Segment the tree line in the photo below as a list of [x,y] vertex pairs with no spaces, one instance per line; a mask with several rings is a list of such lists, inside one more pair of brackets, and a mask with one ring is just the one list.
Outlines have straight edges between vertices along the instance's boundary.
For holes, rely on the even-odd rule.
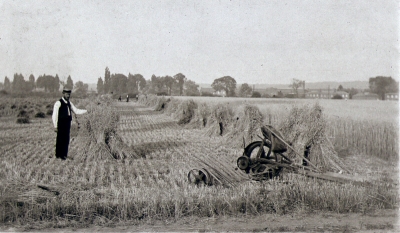
[[[118,73],[112,74],[107,66],[103,78],[99,76],[97,84],[97,94],[136,94],[141,93],[161,95],[177,95],[192,96],[207,95],[211,96],[216,95],[231,97],[262,97],[261,93],[255,92],[251,86],[247,83],[242,84],[236,91],[236,80],[230,76],[225,76],[215,79],[211,85],[213,89],[213,93],[200,92],[198,84],[187,78],[184,74],[180,73],[173,76],[157,76],[153,74],[148,81],[140,74],[133,74],[129,73],[128,76]],[[22,74],[15,73],[12,81],[6,76],[3,83],[0,83],[0,88],[7,92],[18,93],[28,93],[40,88],[45,92],[51,93],[58,92],[62,86],[73,90],[73,93],[79,96],[85,96],[88,91],[88,84],[79,81],[74,84],[70,74],[65,82],[61,80],[57,74],[55,76],[43,74],[36,79],[32,73],[26,81]],[[369,91],[378,94],[381,100],[385,100],[385,93],[398,92],[398,83],[392,77],[378,76],[369,79]],[[292,90],[295,97],[299,98],[299,88],[305,89],[305,80],[293,79],[289,86]],[[337,90],[349,93],[350,98],[354,95],[360,90],[353,88],[344,88],[340,84]]]
[[153,74],[149,80],[147,80],[140,74],[133,74],[129,73],[128,76],[118,73],[112,75],[108,67],[106,67],[105,72],[104,79],[101,77],[98,78],[97,85],[97,93],[100,94],[126,94],[124,93],[134,94],[143,93],[161,95],[178,95],[193,96],[200,95],[198,88],[199,87],[194,81],[187,79],[185,75],[181,73],[179,73],[173,76],[165,75],[167,76],[157,76]]
[[40,88],[47,93],[52,93],[59,92],[61,87],[66,88],[73,89],[76,94],[80,96],[86,95],[88,88],[88,84],[86,84],[81,81],[74,83],[70,75],[65,82],[60,80],[59,76],[57,74],[54,76],[45,74],[41,75],[36,79],[32,73],[29,77],[27,81],[22,74],[15,73],[12,81],[6,76],[2,85],[0,85],[0,89],[2,89],[7,92],[14,93],[27,93],[35,91]]

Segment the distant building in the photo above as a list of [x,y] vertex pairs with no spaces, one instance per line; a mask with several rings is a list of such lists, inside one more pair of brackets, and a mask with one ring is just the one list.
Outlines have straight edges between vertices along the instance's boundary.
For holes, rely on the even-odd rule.
[[[278,93],[278,89],[277,88],[269,87],[271,88],[266,88],[264,91],[265,94],[271,97],[272,97]],[[259,92],[262,94],[264,93]]]
[[385,96],[385,100],[398,100],[399,93],[386,93]]
[[379,100],[379,96],[378,95],[374,93],[365,92],[363,93],[359,93],[352,96],[352,99],[355,100]]
[[317,99],[315,98],[322,99],[332,99],[334,96],[338,95],[342,97],[343,99],[347,99],[349,98],[349,94],[347,92],[341,91],[331,90],[333,91],[325,90],[313,90],[306,93],[306,98],[312,98]]
[[[266,89],[264,88],[255,88],[254,87],[253,92],[259,92],[263,97],[266,93],[267,95]],[[251,95],[252,94],[248,95],[251,96]]]
[[214,91],[213,94],[219,96],[225,97],[226,95],[226,91],[225,90],[222,90],[218,91]]
[[201,96],[204,93],[211,93],[212,95],[221,96],[225,97],[226,95],[226,91],[224,90],[219,91],[215,91],[213,88],[207,87],[200,87],[199,89]]
[[[271,97],[276,97],[281,98],[288,95],[293,94],[293,89],[285,89],[271,88],[267,88],[264,93],[266,94]],[[264,94],[263,93],[259,92],[262,94]],[[299,95],[300,97],[300,92]]]
[[211,93],[211,95],[214,91],[214,89],[213,88],[205,87],[199,87],[199,90],[200,94],[207,93]]
[[[264,97],[269,98],[274,96],[279,90],[276,88],[259,88],[255,87],[253,90],[253,94],[255,92],[257,92],[261,94],[261,97]],[[250,95],[249,96],[249,97],[253,95],[252,94]]]

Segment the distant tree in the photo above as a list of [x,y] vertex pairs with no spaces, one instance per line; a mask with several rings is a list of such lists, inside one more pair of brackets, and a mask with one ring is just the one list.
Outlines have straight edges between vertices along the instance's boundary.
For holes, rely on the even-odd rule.
[[227,95],[228,96],[235,96],[236,84],[236,80],[233,78],[229,76],[225,76],[214,80],[211,86],[216,91],[226,90],[225,91]]
[[72,89],[74,86],[73,80],[72,79],[70,75],[69,75],[66,82],[65,88],[67,88]]
[[167,93],[167,91],[165,85],[165,77],[160,77],[156,76],[153,74],[150,81],[151,86],[149,88],[149,92],[154,94]]
[[15,72],[14,77],[12,84],[12,91],[17,93],[24,92],[31,92],[33,88],[30,82],[25,80],[22,74],[18,74],[16,73]]
[[[127,91],[127,87],[128,77],[123,74],[115,74],[113,77],[113,87],[117,87],[116,88],[114,91],[113,89],[114,93],[126,93]],[[116,84],[114,82],[115,80]]]
[[110,76],[108,91],[114,93],[124,93],[128,92],[128,77],[123,74],[119,74],[119,73],[117,74],[111,74],[111,78]]
[[110,78],[108,82],[108,93],[115,93],[117,91],[118,87],[118,80],[114,78],[115,74],[111,74]]
[[154,85],[152,83],[151,79],[147,80],[146,81],[145,87],[141,89],[141,91],[142,93],[153,94],[155,93],[153,89]]
[[257,91],[254,91],[251,96],[253,98],[260,98],[261,97],[261,93]]
[[44,74],[43,76],[39,76],[36,81],[36,86],[39,88],[44,88],[45,90],[45,92],[54,92],[59,90],[60,85],[60,81],[57,82],[54,76]]
[[127,91],[130,93],[137,93],[141,90],[146,86],[146,81],[142,75],[141,74],[137,74],[133,75],[129,73],[128,77],[127,86]]
[[244,83],[240,86],[239,91],[239,96],[242,97],[247,97],[251,95],[253,90],[252,89],[247,83]]
[[59,77],[57,73],[54,79],[54,85],[53,83],[54,87],[54,91],[57,92],[60,90],[60,82],[61,84]]
[[162,77],[157,77],[155,84],[156,84],[157,93],[160,94],[162,93],[162,95],[166,95],[167,92],[165,82],[165,77],[160,76]]
[[130,73],[128,74],[127,85],[127,92],[130,93],[137,93],[138,91],[138,89],[135,78],[133,77],[135,76]]
[[174,78],[170,76],[166,75],[168,76],[163,77],[163,81],[165,86],[167,89],[168,96],[169,95],[171,95],[171,92],[174,85],[176,83]]
[[224,84],[222,83],[213,83],[212,85],[213,89],[217,92],[220,92],[224,90],[226,93],[226,89],[224,88]]
[[145,88],[146,84],[146,81],[144,77],[140,74],[136,74],[134,75],[138,89],[138,91],[140,91]]
[[200,94],[198,87],[200,86],[195,83],[195,82],[191,80],[187,80],[184,84],[184,95],[187,96],[199,96]]
[[29,77],[29,90],[31,91],[35,89],[35,78],[33,74],[32,73]]
[[331,98],[334,99],[343,99],[343,97],[341,95],[337,94],[336,94]]
[[106,93],[106,94],[110,92],[111,86],[111,78],[110,71],[108,67],[107,66],[105,70],[104,83],[104,93]]
[[295,94],[298,99],[299,94],[298,96],[298,88],[302,87],[303,85],[303,81],[301,80],[296,79],[292,79],[292,83],[288,86],[292,88],[294,93],[295,93]]
[[354,88],[350,88],[352,89],[346,88],[348,89],[343,89],[343,91],[347,92],[349,95],[349,99],[353,99],[351,98],[359,92],[360,91]]
[[48,90],[51,92],[56,92],[58,91],[57,87],[59,87],[59,85],[55,83],[57,83],[56,78],[50,75],[46,75],[48,76],[45,76],[46,80],[46,83],[48,87]]
[[339,85],[338,90],[339,91],[344,91],[344,89],[342,85]]
[[183,88],[184,84],[187,79],[186,79],[185,75],[181,74],[183,73],[179,73],[175,75],[174,78],[177,82],[179,87],[179,95],[182,95],[183,93]]
[[8,77],[6,76],[4,80],[4,90],[8,92],[12,91],[11,90],[11,83]]
[[85,97],[87,95],[88,89],[88,84],[85,84],[81,81],[79,81],[75,83],[74,90],[74,94],[78,95],[76,96]]
[[387,93],[394,92],[398,92],[398,83],[391,77],[377,76],[377,77],[369,79],[369,85],[371,92],[375,93],[379,95],[380,99],[385,100],[385,94]]
[[104,89],[104,85],[103,81],[101,77],[98,78],[97,87],[97,93],[99,94],[103,94]]
[[39,76],[36,81],[36,87],[39,88],[45,88],[45,93],[47,90],[47,88],[45,84],[44,76],[40,75]]
[[146,81],[146,86],[144,91],[147,93],[151,94],[155,94],[157,90],[156,89],[156,83],[154,82],[157,82],[157,77],[153,74],[150,79]]
[[[173,86],[172,84],[171,95],[174,96],[180,96],[180,89],[179,84],[175,79]],[[184,87],[183,90],[183,94],[181,95],[184,95]]]
[[44,83],[43,77],[44,76],[40,75],[39,76],[36,80],[36,86],[35,84],[36,88],[44,88],[43,81]]
[[15,73],[14,76],[14,78],[12,82],[12,91],[15,92],[24,92],[25,90],[24,91],[26,84],[25,86],[25,81],[23,76],[24,75]]

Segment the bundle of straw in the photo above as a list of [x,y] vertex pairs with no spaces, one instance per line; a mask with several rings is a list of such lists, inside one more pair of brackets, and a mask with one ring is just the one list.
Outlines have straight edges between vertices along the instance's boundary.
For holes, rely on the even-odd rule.
[[[322,108],[317,102],[315,105],[293,106],[287,119],[282,124],[279,130],[283,133],[285,141],[290,143],[291,145],[298,153],[303,154],[306,149],[309,149],[308,159],[320,169],[324,171],[341,172],[349,172],[348,168],[339,157],[333,147],[326,134],[327,123],[322,113]],[[297,156],[296,156],[294,151],[288,150],[288,156],[301,165],[303,161]]]
[[239,111],[238,116],[237,114],[236,120],[231,126],[228,133],[226,135],[227,139],[230,144],[238,146],[242,146],[244,140],[248,144],[256,140],[260,140],[258,136],[262,136],[260,128],[263,126],[263,121],[264,117],[257,106],[250,105],[246,105],[243,110],[244,111]]
[[178,124],[187,124],[191,121],[194,116],[195,111],[197,108],[197,104],[191,99],[189,100],[185,100],[180,103],[176,111],[176,118],[178,118]]
[[166,109],[167,107],[168,102],[170,102],[170,101],[169,97],[168,99],[164,97],[159,97],[161,98],[156,98],[155,104],[154,106],[154,110],[157,111],[162,111]]
[[188,127],[197,128],[205,128],[209,120],[211,114],[211,110],[209,106],[205,103],[200,103],[197,108],[197,109],[194,110],[194,114],[188,126]]
[[210,117],[207,123],[207,127],[208,127],[206,134],[210,136],[220,135],[221,136],[227,133],[227,130],[232,122],[234,122],[234,112],[232,108],[228,105],[224,104],[217,104],[212,108]]
[[111,106],[102,104],[100,105],[91,105],[89,113],[84,115],[80,132],[77,137],[77,151],[84,152],[75,158],[88,159],[86,158],[97,159],[105,159],[107,158],[120,159],[128,157],[136,157],[124,143],[121,137],[118,135],[117,130],[120,117],[117,111],[115,111]]
[[181,102],[182,101],[174,98],[171,98],[171,99],[168,103],[165,110],[164,111],[165,114],[167,115],[174,116],[172,117],[176,118],[175,115],[177,114],[177,110]]

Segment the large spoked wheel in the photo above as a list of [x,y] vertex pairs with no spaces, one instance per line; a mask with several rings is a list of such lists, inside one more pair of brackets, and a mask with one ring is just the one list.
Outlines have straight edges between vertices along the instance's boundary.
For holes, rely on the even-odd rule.
[[249,174],[250,171],[255,172],[260,168],[253,167],[255,166],[254,161],[258,158],[268,159],[277,162],[277,158],[275,154],[270,152],[271,145],[268,141],[264,142],[260,141],[255,141],[247,146],[244,151],[243,156],[239,157],[237,161],[237,166],[242,170]]
[[271,144],[269,143],[262,143],[261,141],[257,141],[250,144],[246,147],[244,151],[244,155],[248,157],[251,160],[255,160],[259,154],[260,156],[260,158],[269,159],[274,161],[277,162],[277,158],[275,154],[270,152]]

